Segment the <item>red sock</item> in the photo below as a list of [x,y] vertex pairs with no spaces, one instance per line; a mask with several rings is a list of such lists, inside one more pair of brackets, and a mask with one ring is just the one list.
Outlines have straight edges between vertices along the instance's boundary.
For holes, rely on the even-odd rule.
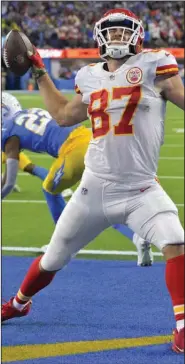
[[55,273],[47,271],[41,271],[39,267],[39,263],[42,257],[41,255],[34,260],[29,269],[25,277],[17,294],[15,298],[18,303],[20,304],[24,304],[34,295],[39,291],[45,287],[51,282],[54,277]]
[[174,313],[176,321],[183,320],[184,320],[184,300],[185,302],[184,293],[184,268],[185,270],[184,263],[184,255],[179,256],[168,260],[166,266],[166,284],[170,295],[172,300]]

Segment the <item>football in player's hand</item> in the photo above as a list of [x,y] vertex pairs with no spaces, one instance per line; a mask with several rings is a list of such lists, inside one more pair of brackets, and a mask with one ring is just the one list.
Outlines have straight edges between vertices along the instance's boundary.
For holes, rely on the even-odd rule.
[[33,48],[32,44],[25,34],[17,30],[11,30],[6,37],[5,41],[4,42],[3,49],[2,53],[4,62],[7,68],[15,74],[19,76],[21,76],[25,74],[29,69],[32,65],[32,61],[28,58],[27,53],[29,51],[33,52]]

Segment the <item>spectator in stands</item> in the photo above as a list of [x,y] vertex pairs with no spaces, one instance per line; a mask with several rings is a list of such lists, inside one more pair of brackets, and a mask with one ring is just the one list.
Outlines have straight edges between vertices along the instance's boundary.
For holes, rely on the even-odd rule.
[[[47,46],[56,48],[77,47],[94,47],[93,34],[93,25],[99,16],[99,12],[103,13],[111,8],[122,7],[128,7],[128,2],[124,1],[73,1],[69,2],[55,1],[2,1],[2,35],[6,35],[12,28],[22,29],[37,47],[45,47]],[[184,47],[183,43],[184,37],[184,5],[182,1],[168,1],[161,2],[147,1],[129,1],[129,9],[136,13],[144,19],[144,25],[146,29],[145,46],[150,47],[159,47],[163,46],[168,47]]]

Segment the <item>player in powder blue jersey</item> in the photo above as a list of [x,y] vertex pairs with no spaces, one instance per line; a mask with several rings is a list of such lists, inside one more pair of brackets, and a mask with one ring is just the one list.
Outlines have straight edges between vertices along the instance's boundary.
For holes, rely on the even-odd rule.
[[55,158],[55,159],[49,171],[43,167],[36,166],[31,163],[25,166],[23,170],[37,176],[43,180],[43,189],[50,211],[55,222],[56,223],[62,211],[65,206],[65,202],[61,196],[61,192],[77,183],[81,178],[84,168],[84,158],[91,136],[91,132],[85,126],[60,127],[51,117],[47,111],[37,108],[28,109],[22,110],[21,105],[15,97],[3,91],[2,96],[2,150],[6,156],[6,169],[2,183],[2,198],[5,198],[12,189],[16,180],[18,169],[20,154],[20,150],[28,150],[37,153],[46,153]]

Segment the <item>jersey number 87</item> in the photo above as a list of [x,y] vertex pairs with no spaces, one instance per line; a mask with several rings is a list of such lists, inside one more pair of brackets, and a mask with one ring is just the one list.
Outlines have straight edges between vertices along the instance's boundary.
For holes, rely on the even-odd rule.
[[121,87],[114,87],[112,90],[112,95],[107,89],[103,89],[92,93],[90,99],[90,103],[88,108],[88,112],[90,119],[92,123],[93,136],[94,138],[101,137],[105,135],[112,129],[110,115],[108,111],[106,111],[109,107],[111,101],[123,99],[122,98],[127,96],[128,100],[119,119],[117,124],[113,126],[113,131],[115,136],[122,135],[133,135],[134,132],[133,127],[132,120],[135,114],[136,110],[141,98],[141,88],[140,84],[135,86]]
[[41,136],[43,136],[44,133],[47,125],[52,119],[50,115],[47,111],[41,110],[34,108],[36,109],[31,109],[30,108],[29,113],[21,114],[16,117],[14,121],[17,125],[21,126],[24,125],[24,127],[32,132]]

